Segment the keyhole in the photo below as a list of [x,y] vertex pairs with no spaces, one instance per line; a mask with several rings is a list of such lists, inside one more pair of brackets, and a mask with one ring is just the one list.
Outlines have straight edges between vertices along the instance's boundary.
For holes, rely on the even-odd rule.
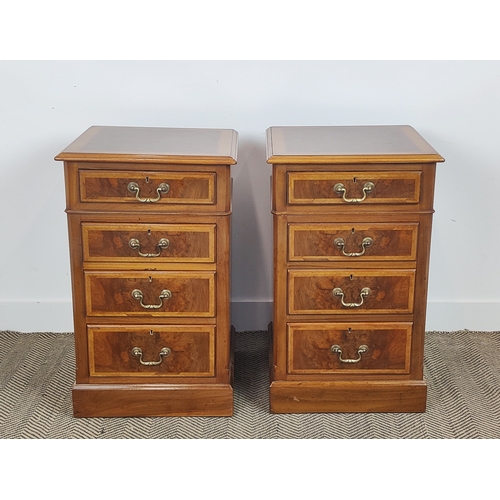
[[145,181],[146,179],[146,183],[149,183],[149,176],[146,176]]
[[150,330],[149,334],[152,335],[153,335],[153,330]]
[[350,276],[350,280],[353,280],[353,276],[352,273]]
[[350,326],[348,329],[348,333],[351,334],[352,330]]
[[152,278],[150,275],[149,277],[149,281],[151,284],[152,280]]
[[351,230],[352,235],[353,233],[354,235],[355,230],[353,227]]
[[357,179],[355,176],[353,179],[354,184],[355,182],[356,184]]
[[151,229],[148,229],[147,232],[150,237],[151,234]]

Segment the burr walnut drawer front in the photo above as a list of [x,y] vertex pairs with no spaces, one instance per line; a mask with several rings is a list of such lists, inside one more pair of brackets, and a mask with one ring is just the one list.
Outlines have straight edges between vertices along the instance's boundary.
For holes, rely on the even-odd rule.
[[362,171],[358,172],[295,172],[288,172],[287,185],[288,204],[293,205],[333,205],[350,204],[354,205],[365,204],[418,204],[420,199],[420,186],[421,172],[417,171],[373,172]]
[[365,374],[371,373],[398,374],[409,373],[412,323],[293,323],[288,325],[287,331],[288,339],[288,374],[309,374],[313,375],[334,373],[340,371],[359,372]]
[[216,201],[215,187],[217,175],[213,172],[182,172],[112,171],[88,170],[80,169],[79,174],[80,201],[84,203],[121,203],[124,210],[143,205],[156,208],[171,209],[177,205],[215,205]]
[[215,273],[187,271],[183,272],[100,272],[85,272],[86,306],[88,316],[150,316],[179,317],[214,317],[215,311]]
[[291,223],[288,226],[288,261],[336,261],[351,260],[355,258],[362,260],[415,260],[418,234],[418,223],[400,224],[375,223],[371,224]]
[[90,376],[123,376],[146,377],[150,376],[201,377],[214,377],[214,352],[215,326],[201,326],[180,325],[176,326],[157,326],[152,330],[146,326],[88,326]]
[[109,261],[148,262],[211,263],[215,262],[215,238],[216,226],[211,224],[108,224],[82,223],[83,254],[85,261],[92,262]]
[[312,314],[409,313],[413,312],[415,278],[415,270],[343,270],[314,269],[310,270],[288,270],[288,314]]

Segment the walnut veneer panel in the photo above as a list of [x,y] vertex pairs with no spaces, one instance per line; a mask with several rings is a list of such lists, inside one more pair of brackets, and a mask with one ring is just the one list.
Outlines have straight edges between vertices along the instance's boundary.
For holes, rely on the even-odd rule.
[[[126,327],[119,325],[114,327],[94,326],[89,327],[89,348],[90,372],[92,376],[119,376],[144,377],[159,376],[182,377],[214,377],[214,361],[215,327],[183,325],[172,327],[156,327],[150,330],[143,327]],[[138,363],[133,348],[140,348],[144,364]],[[163,349],[168,349],[165,358],[160,354]]]
[[236,163],[237,133],[233,130],[130,127],[91,127],[55,158],[64,161],[72,283],[76,365],[76,382],[73,389],[73,412],[78,417],[121,416],[227,416],[233,413],[233,332],[230,322],[230,235],[231,189],[230,165]]
[[309,270],[294,270],[289,270],[288,291],[289,314],[352,314],[369,313],[373,314],[390,313],[411,313],[413,309],[414,288],[415,284],[414,271],[385,270],[354,270],[350,271],[317,269]]
[[[210,205],[215,203],[215,174],[211,173],[157,172],[147,172],[107,171],[103,172],[91,170],[79,170],[80,184],[80,197],[82,202],[124,203],[136,206],[138,201],[142,203],[156,203],[156,207],[173,204],[194,205],[205,204]],[[137,184],[136,191],[130,189],[131,182]],[[160,187],[167,185],[163,192]]]
[[353,223],[349,224],[327,223],[289,223],[288,228],[289,235],[288,244],[288,257],[290,262],[311,261],[342,261],[349,262],[360,257],[364,260],[382,261],[387,260],[416,260],[416,253],[418,233],[418,224],[398,224],[378,223],[366,224]]
[[[324,204],[329,205],[344,204],[347,199],[349,203],[362,203],[366,204],[419,203],[420,187],[420,172],[290,172],[288,176],[288,203],[292,205],[300,204],[307,205]],[[334,189],[337,185],[340,193]]]
[[[410,361],[411,335],[412,327],[411,323],[349,323],[345,324],[337,323],[310,323],[302,324],[290,323],[288,327],[288,373],[293,374],[331,374],[339,371],[362,374],[381,373],[409,373]],[[332,347],[337,345],[340,352],[333,352]]]
[[363,127],[273,127],[267,130],[267,161],[273,165],[272,184],[272,206],[274,233],[274,312],[270,330],[270,405],[273,412],[346,412],[375,411],[406,412],[425,411],[426,387],[423,378],[423,357],[431,227],[433,209],[435,166],[444,159],[410,126],[367,126]]
[[106,262],[122,261],[141,262],[148,260],[156,262],[184,262],[211,263],[215,261],[215,234],[216,226],[211,224],[97,224],[82,223],[83,252],[85,261]]
[[[214,273],[187,271],[182,273],[169,271],[161,272],[92,272],[86,271],[85,275],[87,306],[87,316],[162,316],[211,317],[215,315],[215,280]],[[137,294],[133,291],[139,291],[142,298]]]
[[224,213],[230,214],[231,208],[231,183],[229,165],[202,164],[164,163],[157,161],[153,163],[127,162],[122,159],[120,162],[108,162],[101,159],[97,161],[86,160],[65,162],[66,192],[67,210],[72,212],[83,211],[117,213],[171,213],[176,212],[188,214],[205,212]]

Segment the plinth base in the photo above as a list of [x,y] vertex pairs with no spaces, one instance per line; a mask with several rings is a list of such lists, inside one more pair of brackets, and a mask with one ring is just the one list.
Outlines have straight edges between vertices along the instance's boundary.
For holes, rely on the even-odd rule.
[[228,384],[164,385],[126,385],[76,384],[72,390],[74,417],[133,417],[176,416],[231,416],[233,412],[233,387]]
[[311,382],[273,381],[270,386],[270,405],[272,413],[310,413],[345,412],[424,412],[426,408],[427,387],[424,381],[400,381],[396,382],[382,381],[371,381],[353,382],[349,381],[329,382]]

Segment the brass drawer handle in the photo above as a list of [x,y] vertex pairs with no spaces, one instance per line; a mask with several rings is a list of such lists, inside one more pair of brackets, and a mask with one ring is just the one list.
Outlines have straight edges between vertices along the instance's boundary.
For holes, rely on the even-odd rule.
[[138,289],[134,289],[131,294],[134,299],[140,301],[140,305],[146,309],[160,309],[163,305],[163,299],[167,300],[172,297],[172,293],[166,289],[162,291],[159,297],[160,303],[151,305],[143,303],[143,295],[142,291]]
[[357,303],[348,303],[344,302],[344,294],[341,288],[334,288],[331,294],[335,297],[339,297],[341,298],[341,302],[344,307],[360,307],[364,302],[364,298],[368,296],[371,292],[371,288],[365,287],[361,289],[360,296],[361,300]]
[[161,198],[162,193],[166,194],[169,192],[170,188],[169,184],[165,183],[161,183],[156,190],[158,195],[155,199],[149,198],[139,198],[140,190],[139,185],[135,182],[130,182],[127,186],[127,190],[135,195],[136,199],[143,203],[151,203],[158,202]]
[[149,366],[156,366],[162,363],[164,358],[170,356],[172,350],[167,347],[164,347],[160,350],[159,355],[159,361],[143,361],[143,354],[142,349],[138,347],[134,347],[131,351],[133,356],[139,358],[140,365]]
[[371,246],[373,243],[373,239],[369,237],[365,237],[362,242],[361,247],[362,245],[362,252],[345,252],[345,243],[343,238],[336,238],[334,241],[334,245],[341,249],[344,256],[349,257],[358,257],[364,255],[366,248]]
[[342,356],[342,350],[339,345],[332,345],[331,348],[331,352],[334,353],[338,353],[339,355],[339,360],[343,363],[351,364],[358,363],[360,360],[361,362],[362,354],[367,352],[369,347],[365,345],[361,345],[358,349],[357,354],[358,352],[358,358],[354,359],[343,359]]
[[170,243],[167,238],[161,238],[158,242],[156,246],[159,250],[156,254],[150,253],[142,253],[140,249],[141,249],[141,245],[138,239],[134,238],[129,240],[129,247],[133,249],[133,250],[137,250],[139,257],[159,257],[163,249],[167,249]]
[[346,191],[345,187],[343,183],[339,183],[335,184],[333,189],[336,194],[341,195],[344,201],[348,203],[359,203],[364,201],[369,193],[371,193],[375,187],[374,183],[370,182],[366,182],[363,187],[363,198],[346,198]]

